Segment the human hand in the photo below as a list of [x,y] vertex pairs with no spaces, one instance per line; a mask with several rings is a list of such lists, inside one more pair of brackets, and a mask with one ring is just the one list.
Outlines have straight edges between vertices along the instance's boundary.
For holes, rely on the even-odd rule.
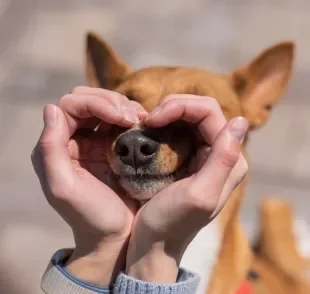
[[60,99],[58,105],[47,105],[44,109],[44,130],[32,154],[32,162],[47,200],[51,205],[69,225],[72,229],[76,244],[74,252],[67,264],[67,269],[80,279],[101,285],[107,285],[112,282],[116,273],[124,266],[125,254],[123,250],[127,243],[136,209],[135,203],[117,191],[117,187],[107,175],[109,174],[108,165],[104,163],[102,148],[103,141],[102,137],[99,145],[96,141],[75,135],[82,129],[92,130],[100,123],[99,129],[104,133],[113,125],[124,127],[129,127],[146,115],[146,111],[138,104],[117,93],[105,90],[85,87],[77,87],[73,92]]
[[176,281],[179,263],[186,248],[200,230],[205,226],[220,212],[234,189],[244,177],[247,171],[247,164],[241,153],[241,144],[248,128],[248,123],[244,118],[239,117],[227,122],[218,103],[213,98],[188,95],[171,95],[162,101],[160,107],[154,110],[145,120],[146,125],[152,127],[161,127],[177,120],[183,120],[195,125],[200,137],[203,141],[202,147],[198,151],[190,166],[191,174],[186,178],[172,184],[157,194],[146,204],[139,211],[134,222],[131,239],[128,248],[126,270],[129,275],[139,279],[157,283],[172,283]]

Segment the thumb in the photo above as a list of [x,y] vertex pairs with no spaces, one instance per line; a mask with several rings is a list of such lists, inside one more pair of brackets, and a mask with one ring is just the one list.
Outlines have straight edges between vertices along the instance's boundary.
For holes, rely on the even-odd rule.
[[[39,175],[39,178],[44,177],[50,191],[54,194],[62,194],[62,191],[67,190],[66,187],[72,183],[74,178],[74,173],[68,149],[68,145],[70,137],[69,130],[65,116],[61,109],[55,105],[45,105],[43,113],[44,123],[44,128],[38,145],[39,149],[39,154],[43,168],[43,174]],[[66,195],[54,195],[62,197]]]
[[[209,154],[200,170],[196,173],[192,184],[195,189],[199,191],[205,191],[204,201],[211,210],[216,208],[220,202],[223,207],[228,198],[224,201],[219,201],[224,187],[239,159],[241,148],[241,144],[248,128],[248,123],[243,117],[238,117],[231,120],[221,131],[216,138],[212,146]],[[241,178],[230,179],[231,184],[232,184]],[[244,173],[241,169],[239,172]]]

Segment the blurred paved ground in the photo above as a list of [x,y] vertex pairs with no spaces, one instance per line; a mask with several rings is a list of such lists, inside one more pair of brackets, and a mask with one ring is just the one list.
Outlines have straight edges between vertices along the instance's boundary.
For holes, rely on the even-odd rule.
[[[257,200],[263,195],[276,193],[292,201],[296,206],[298,216],[303,217],[310,223],[309,207],[310,171],[310,59],[309,18],[310,2],[306,0],[295,1],[291,0],[260,0],[252,1],[238,0],[146,1],[80,0],[54,1],[26,0],[0,0],[0,196],[0,293],[18,293],[33,294],[40,293],[38,286],[43,269],[54,250],[71,244],[70,231],[45,202],[30,164],[30,154],[42,128],[41,109],[46,102],[53,102],[76,85],[85,84],[83,65],[83,38],[86,30],[91,29],[98,31],[117,48],[122,55],[135,67],[157,64],[180,64],[198,66],[221,72],[229,71],[253,57],[263,48],[283,39],[295,39],[297,43],[297,67],[288,93],[266,127],[252,136],[250,144],[251,165],[252,169],[247,201],[244,208],[243,219],[250,235],[254,233]],[[20,287],[26,287],[21,293]],[[10,271],[4,270],[7,265]]]

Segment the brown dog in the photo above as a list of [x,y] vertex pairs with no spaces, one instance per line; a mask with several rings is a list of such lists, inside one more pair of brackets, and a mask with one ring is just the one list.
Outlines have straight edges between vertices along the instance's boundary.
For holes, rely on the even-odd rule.
[[[87,70],[90,86],[114,90],[143,105],[146,110],[151,112],[166,94],[190,94],[215,97],[227,119],[244,115],[249,121],[251,130],[262,127],[267,121],[273,107],[279,100],[287,86],[292,70],[294,47],[293,42],[283,42],[267,49],[247,65],[241,67],[229,74],[215,74],[201,69],[181,67],[152,67],[134,71],[101,39],[91,32],[87,37]],[[113,176],[130,197],[145,201],[168,184],[185,176],[188,168],[188,164],[197,147],[195,143],[191,126],[180,122],[176,122],[167,127],[159,129],[144,129],[142,125],[130,130],[116,129],[110,134],[105,151]],[[209,293],[224,294],[236,292],[247,278],[253,263],[252,251],[239,222],[239,212],[244,194],[245,179],[235,190],[231,198],[217,219],[202,230],[188,248],[181,264],[200,273],[203,278],[198,293],[204,293],[207,287]],[[247,138],[243,142],[243,152],[245,153]]]
[[[310,278],[309,273],[310,265],[308,252],[304,252],[298,248],[298,240],[294,226],[294,218],[292,204],[281,201],[276,197],[270,197],[263,200],[260,209],[260,216],[261,222],[260,227],[261,231],[259,240],[255,247],[255,258],[253,261],[253,267],[260,276],[255,282],[252,278],[250,282],[253,289],[255,289],[255,293],[266,293],[266,288],[272,293],[286,294],[287,293],[296,293],[303,294],[310,293]],[[309,237],[307,234],[303,237]]]

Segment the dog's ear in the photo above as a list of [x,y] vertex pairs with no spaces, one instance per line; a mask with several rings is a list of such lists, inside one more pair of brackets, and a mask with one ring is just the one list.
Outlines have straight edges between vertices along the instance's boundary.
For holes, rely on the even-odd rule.
[[131,71],[130,67],[123,61],[109,45],[93,32],[88,32],[86,39],[86,61],[88,82],[91,87],[98,87],[107,89],[111,90],[115,88]]
[[231,81],[236,92],[240,98],[243,112],[245,117],[249,120],[252,128],[256,128],[260,127],[266,122],[273,107],[278,101],[283,93],[286,89],[291,75],[293,64],[295,47],[293,42],[288,41],[281,43],[269,48],[264,51],[247,65],[240,68],[233,72],[230,76]]

